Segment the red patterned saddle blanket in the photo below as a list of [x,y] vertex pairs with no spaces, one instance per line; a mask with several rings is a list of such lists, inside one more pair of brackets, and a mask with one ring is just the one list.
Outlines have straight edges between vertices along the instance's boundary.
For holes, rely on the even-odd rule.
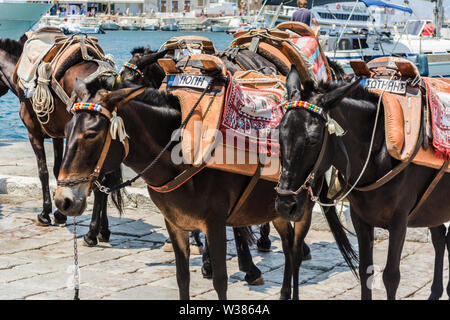
[[269,154],[279,155],[279,149],[278,136],[275,130],[280,122],[284,112],[280,105],[284,102],[284,91],[272,88],[258,89],[239,85],[232,77],[227,90],[227,95],[224,107],[220,130],[223,136],[224,141],[227,146],[239,149],[262,154]]
[[423,78],[427,87],[428,101],[429,103],[432,121],[433,145],[436,151],[436,156],[439,158],[450,158],[450,83],[447,81],[440,81],[436,79]]

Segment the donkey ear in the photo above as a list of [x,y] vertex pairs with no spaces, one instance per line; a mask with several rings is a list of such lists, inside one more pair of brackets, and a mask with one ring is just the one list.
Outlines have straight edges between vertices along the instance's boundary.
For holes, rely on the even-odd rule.
[[119,103],[129,96],[134,92],[142,88],[141,86],[137,86],[135,87],[129,88],[125,88],[114,91],[111,91],[103,97],[102,98],[103,102],[111,109],[118,105]]
[[323,95],[322,100],[320,104],[324,109],[332,109],[332,108],[337,106],[342,100],[348,96],[357,88],[359,84],[362,79],[361,77],[357,77],[353,82],[340,87],[334,90]]
[[295,66],[296,65],[291,65],[291,68],[288,74],[286,81],[286,85],[288,94],[288,98],[289,100],[300,99],[301,87],[301,80],[300,75],[297,70]]
[[86,82],[84,80],[77,77],[75,80],[75,82],[74,89],[76,94],[81,101],[88,101],[86,100],[90,97],[89,90],[88,90]]

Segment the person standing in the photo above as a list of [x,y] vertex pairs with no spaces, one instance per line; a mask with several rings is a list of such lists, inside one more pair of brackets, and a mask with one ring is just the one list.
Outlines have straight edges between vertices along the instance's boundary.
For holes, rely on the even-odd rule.
[[317,37],[319,35],[320,29],[319,25],[313,14],[307,7],[307,0],[297,0],[297,4],[299,8],[299,9],[294,12],[291,21],[300,22],[301,22],[309,26],[311,26],[311,22],[312,23],[316,26],[313,29]]

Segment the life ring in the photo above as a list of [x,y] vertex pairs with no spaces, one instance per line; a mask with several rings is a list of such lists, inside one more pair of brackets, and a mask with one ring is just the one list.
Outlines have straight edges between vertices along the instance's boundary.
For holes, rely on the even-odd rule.
[[341,9],[341,6],[338,2],[336,5],[336,9],[339,9],[337,10]]

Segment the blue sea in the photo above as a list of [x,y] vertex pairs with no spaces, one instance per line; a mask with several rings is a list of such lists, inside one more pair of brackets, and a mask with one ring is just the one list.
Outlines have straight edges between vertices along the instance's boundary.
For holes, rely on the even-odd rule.
[[[208,38],[213,41],[217,49],[222,49],[228,45],[234,37],[225,33],[199,32],[170,32],[158,31],[154,32],[138,31],[112,31],[104,34],[94,35],[99,39],[99,43],[105,52],[113,55],[117,66],[120,66],[123,62],[128,61],[131,57],[130,51],[135,47],[145,46],[149,45],[153,50],[159,49],[162,44],[169,39],[176,36],[193,35],[200,35]],[[15,95],[9,92],[0,99],[0,139],[28,139],[27,132],[19,116],[19,102]]]

